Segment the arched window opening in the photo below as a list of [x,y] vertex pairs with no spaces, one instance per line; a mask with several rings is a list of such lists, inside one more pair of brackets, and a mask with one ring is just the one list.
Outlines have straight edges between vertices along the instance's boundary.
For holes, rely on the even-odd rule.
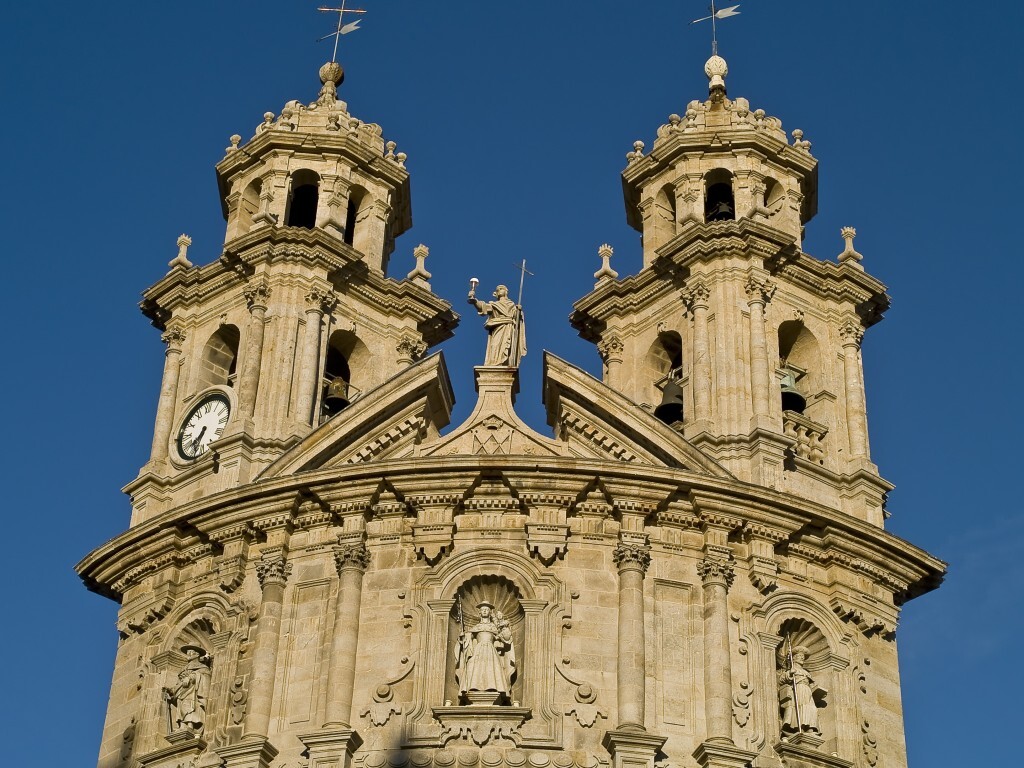
[[735,220],[735,203],[733,189],[733,178],[731,173],[724,169],[717,169],[707,174],[705,178],[705,222]]
[[672,185],[665,185],[656,193],[654,210],[655,226],[659,234],[660,243],[666,242],[676,235],[676,204],[675,191]]
[[764,207],[772,214],[778,213],[784,205],[785,191],[781,183],[776,180],[771,178],[767,178],[765,184],[764,203]]
[[680,381],[682,377],[682,342],[680,334],[675,331],[661,331],[651,347],[645,360],[656,391],[656,400],[658,404],[654,410],[654,415],[664,422],[670,424],[683,419],[683,393]]
[[780,736],[787,737],[804,734],[816,737],[835,738],[835,718],[831,709],[826,709],[831,672],[829,665],[831,654],[827,640],[815,625],[805,619],[794,618],[784,621],[778,632],[781,640],[776,653],[776,664],[780,725]]
[[360,187],[351,187],[349,194],[343,240],[347,245],[354,246],[355,240],[355,233],[360,212],[367,196],[365,190]]
[[319,176],[314,172],[303,168],[292,175],[286,222],[287,226],[311,229],[315,228],[319,196]]
[[238,234],[243,234],[249,231],[256,215],[259,211],[260,201],[260,196],[262,192],[262,180],[258,178],[248,184],[242,194],[239,209],[237,214],[238,218],[237,228]]
[[329,339],[322,383],[322,408],[323,418],[330,418],[346,408],[362,394],[362,390],[356,384],[366,384],[360,377],[360,373],[366,371],[369,355],[366,347],[352,331],[336,330]]
[[779,373],[781,394],[782,410],[804,414],[807,409],[810,396],[820,390],[820,359],[817,340],[801,321],[791,320],[782,323],[779,327],[778,336],[780,359]]
[[210,338],[204,348],[202,356],[197,390],[202,390],[212,386],[234,386],[236,375],[236,369],[240,337],[239,329],[234,325],[224,324]]

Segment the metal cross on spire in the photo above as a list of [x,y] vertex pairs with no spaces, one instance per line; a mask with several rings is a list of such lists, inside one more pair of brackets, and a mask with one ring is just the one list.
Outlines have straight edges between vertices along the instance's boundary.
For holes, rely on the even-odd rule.
[[338,20],[337,27],[335,31],[318,39],[317,42],[320,42],[331,37],[335,37],[334,47],[331,62],[336,63],[337,52],[340,39],[341,36],[357,30],[361,19],[357,19],[347,24],[344,23],[345,14],[366,14],[365,10],[346,7],[347,0],[342,0],[340,8],[319,7],[318,10],[322,12],[338,14]]
[[712,55],[717,55],[718,51],[717,46],[717,29],[716,20],[723,19],[740,14],[737,9],[740,4],[720,9],[716,9],[714,0],[709,5],[710,15],[691,21],[690,24],[694,24],[700,22],[708,20],[712,21]]

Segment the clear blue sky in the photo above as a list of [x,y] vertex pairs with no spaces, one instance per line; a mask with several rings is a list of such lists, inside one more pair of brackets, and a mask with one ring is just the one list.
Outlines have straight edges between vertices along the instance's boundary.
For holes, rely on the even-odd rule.
[[[216,259],[224,232],[213,170],[233,132],[249,138],[264,112],[317,95],[317,68],[331,51],[312,42],[332,27],[309,0],[81,3],[6,3],[0,33],[3,92],[3,326],[9,334],[5,371],[4,516],[7,526],[3,722],[6,765],[94,765],[116,644],[114,604],[83,589],[71,568],[88,550],[127,527],[130,506],[119,490],[147,459],[162,363],[160,336],[136,309],[140,291],[163,275],[181,231],[193,236],[192,260]],[[730,93],[804,131],[820,164],[819,214],[807,229],[806,252],[829,259],[841,250],[840,226],[855,225],[866,268],[889,285],[895,303],[884,322],[868,331],[864,347],[873,458],[896,487],[889,529],[952,563],[946,586],[906,606],[899,636],[910,760],[913,766],[1012,765],[1020,716],[1024,518],[1020,494],[1022,248],[1020,231],[1022,91],[1019,36],[1024,18],[1020,3],[749,1],[719,29]],[[625,225],[619,175],[633,140],[651,141],[666,116],[705,94],[709,30],[686,25],[705,11],[703,0],[598,0],[520,4],[367,0],[362,32],[344,37],[340,58],[349,75],[340,92],[355,116],[378,123],[409,157],[415,227],[398,241],[392,274],[405,275],[416,243],[430,245],[434,289],[462,309],[468,277],[478,275],[484,288],[516,280],[512,263],[525,257],[535,274],[525,289],[531,351],[525,360],[520,411],[541,428],[540,359],[544,347],[596,373],[599,358],[566,323],[572,302],[592,288],[601,242],[615,246],[614,268],[626,275],[640,268],[639,236]],[[472,404],[472,367],[484,354],[479,319],[464,312],[463,326],[443,347],[457,389],[457,421]]]

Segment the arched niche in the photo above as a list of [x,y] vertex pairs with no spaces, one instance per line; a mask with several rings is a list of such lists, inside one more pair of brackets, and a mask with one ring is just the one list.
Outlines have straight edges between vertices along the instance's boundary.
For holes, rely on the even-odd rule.
[[704,180],[705,186],[705,222],[727,221],[736,219],[735,197],[732,173],[725,169],[719,168],[706,173]]
[[805,414],[814,419],[812,397],[822,390],[822,364],[819,345],[814,335],[800,320],[789,320],[781,323],[778,329],[778,341],[782,379],[781,388],[782,409]]
[[773,178],[769,177],[765,179],[765,188],[763,202],[764,207],[768,210],[770,216],[779,212],[783,208],[786,194],[785,189],[781,182]]
[[291,175],[285,220],[286,226],[313,229],[316,225],[320,186],[320,176],[315,172],[308,169],[298,169]]
[[408,613],[417,626],[419,658],[414,676],[413,702],[406,720],[406,747],[435,746],[442,732],[434,711],[441,707],[449,712],[460,705],[451,692],[458,690],[449,675],[436,674],[438,670],[451,671],[454,652],[453,633],[458,599],[462,597],[467,625],[471,618],[469,602],[482,596],[509,613],[516,646],[517,678],[512,686],[521,706],[531,712],[517,736],[524,747],[561,748],[562,714],[553,706],[554,682],[552,671],[560,643],[562,624],[570,613],[562,582],[526,555],[501,549],[476,548],[460,554],[456,553],[443,560],[413,588]]
[[666,243],[675,236],[677,218],[675,189],[673,185],[667,184],[659,188],[655,196],[653,214],[653,221],[656,233],[656,240],[657,246]]
[[203,349],[197,383],[195,389],[199,391],[214,386],[234,386],[238,356],[240,336],[237,326],[230,324],[223,324],[211,335]]
[[260,201],[263,185],[261,178],[255,178],[243,190],[236,215],[237,216],[236,231],[239,235],[247,233],[251,229],[255,216],[259,211]]
[[364,343],[351,330],[336,330],[329,337],[325,359],[322,381],[322,412],[325,418],[329,418],[345,408],[369,387],[370,361],[370,352]]
[[648,397],[651,404],[656,406],[661,402],[664,385],[668,379],[679,380],[682,376],[682,340],[680,334],[675,330],[660,331],[649,348],[645,359],[646,377],[648,381]]

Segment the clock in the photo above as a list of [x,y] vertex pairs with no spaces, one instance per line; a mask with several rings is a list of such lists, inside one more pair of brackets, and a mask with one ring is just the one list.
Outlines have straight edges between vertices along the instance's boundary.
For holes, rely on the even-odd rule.
[[188,413],[178,434],[177,443],[178,452],[183,459],[192,460],[206,453],[210,444],[221,437],[229,419],[231,406],[227,395],[221,392],[213,392],[203,397]]

